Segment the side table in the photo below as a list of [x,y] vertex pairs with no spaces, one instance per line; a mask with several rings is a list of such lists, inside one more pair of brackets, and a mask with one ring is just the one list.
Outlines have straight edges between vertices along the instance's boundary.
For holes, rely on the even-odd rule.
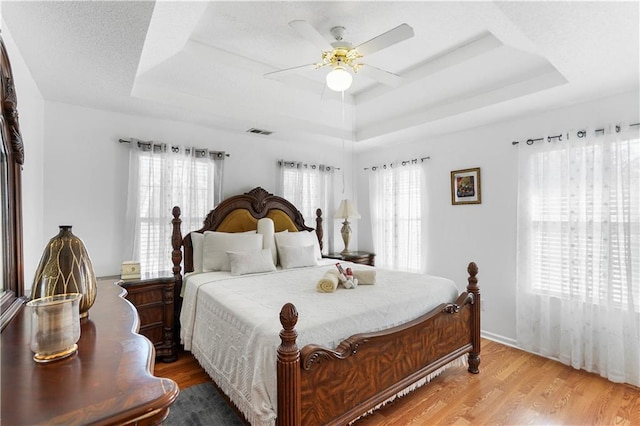
[[340,253],[338,252],[325,254],[323,257],[333,259],[345,261],[372,266],[375,266],[375,254],[370,252],[362,251],[356,251],[348,253]]

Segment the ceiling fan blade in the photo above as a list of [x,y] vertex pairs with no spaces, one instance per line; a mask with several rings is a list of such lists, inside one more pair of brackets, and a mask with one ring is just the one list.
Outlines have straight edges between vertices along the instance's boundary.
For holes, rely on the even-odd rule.
[[315,63],[313,64],[307,64],[288,68],[270,72],[264,74],[263,76],[266,78],[272,78],[287,74],[296,72],[303,69],[313,69],[317,68]]
[[295,30],[298,34],[311,43],[323,51],[332,50],[332,46],[316,29],[307,22],[303,20],[296,20],[289,22],[289,26]]
[[365,64],[359,69],[358,73],[373,79],[388,86],[396,88],[400,86],[402,82],[402,78],[398,75],[382,69]]
[[396,27],[369,40],[356,47],[357,51],[364,56],[368,55],[414,36],[414,32],[412,27],[405,23],[404,23]]

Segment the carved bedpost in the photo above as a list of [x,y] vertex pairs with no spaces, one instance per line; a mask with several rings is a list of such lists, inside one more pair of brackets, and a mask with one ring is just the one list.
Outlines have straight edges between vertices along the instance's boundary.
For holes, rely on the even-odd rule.
[[323,249],[323,226],[322,224],[323,220],[322,215],[322,211],[319,207],[316,211],[316,234],[319,242],[320,248],[321,253]]
[[301,418],[300,359],[300,352],[296,343],[297,333],[294,328],[298,319],[298,314],[294,304],[288,303],[282,307],[280,314],[280,321],[283,327],[280,333],[281,343],[277,350],[277,397],[278,401],[277,414],[277,426],[301,426]]
[[469,274],[467,292],[473,294],[474,298],[472,313],[472,339],[473,349],[469,354],[468,358],[469,366],[468,371],[475,374],[479,373],[481,337],[480,336],[480,294],[476,276],[478,272],[478,267],[474,262],[470,262],[467,269]]
[[181,248],[182,246],[181,221],[180,217],[181,211],[178,206],[174,206],[172,210],[173,219],[172,220],[172,236],[171,240],[172,244],[172,258],[173,266],[172,271],[176,280],[176,287],[181,289],[182,281],[181,268],[182,256],[182,252]]

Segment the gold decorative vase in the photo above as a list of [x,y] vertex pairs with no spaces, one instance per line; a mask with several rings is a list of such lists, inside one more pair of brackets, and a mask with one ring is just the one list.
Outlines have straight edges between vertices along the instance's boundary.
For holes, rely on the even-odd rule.
[[59,294],[78,293],[82,295],[82,299],[80,303],[80,318],[88,318],[88,312],[95,300],[97,291],[96,280],[91,260],[84,244],[81,239],[74,235],[71,230],[72,226],[60,226],[60,232],[47,243],[36,272],[32,289],[31,298],[35,299]]

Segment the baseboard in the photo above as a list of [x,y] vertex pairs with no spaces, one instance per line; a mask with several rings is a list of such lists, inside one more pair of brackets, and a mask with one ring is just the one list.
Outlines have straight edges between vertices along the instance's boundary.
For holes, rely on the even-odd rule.
[[517,343],[515,339],[508,338],[504,336],[483,330],[481,330],[481,337],[490,340],[518,349],[522,349],[517,345]]

